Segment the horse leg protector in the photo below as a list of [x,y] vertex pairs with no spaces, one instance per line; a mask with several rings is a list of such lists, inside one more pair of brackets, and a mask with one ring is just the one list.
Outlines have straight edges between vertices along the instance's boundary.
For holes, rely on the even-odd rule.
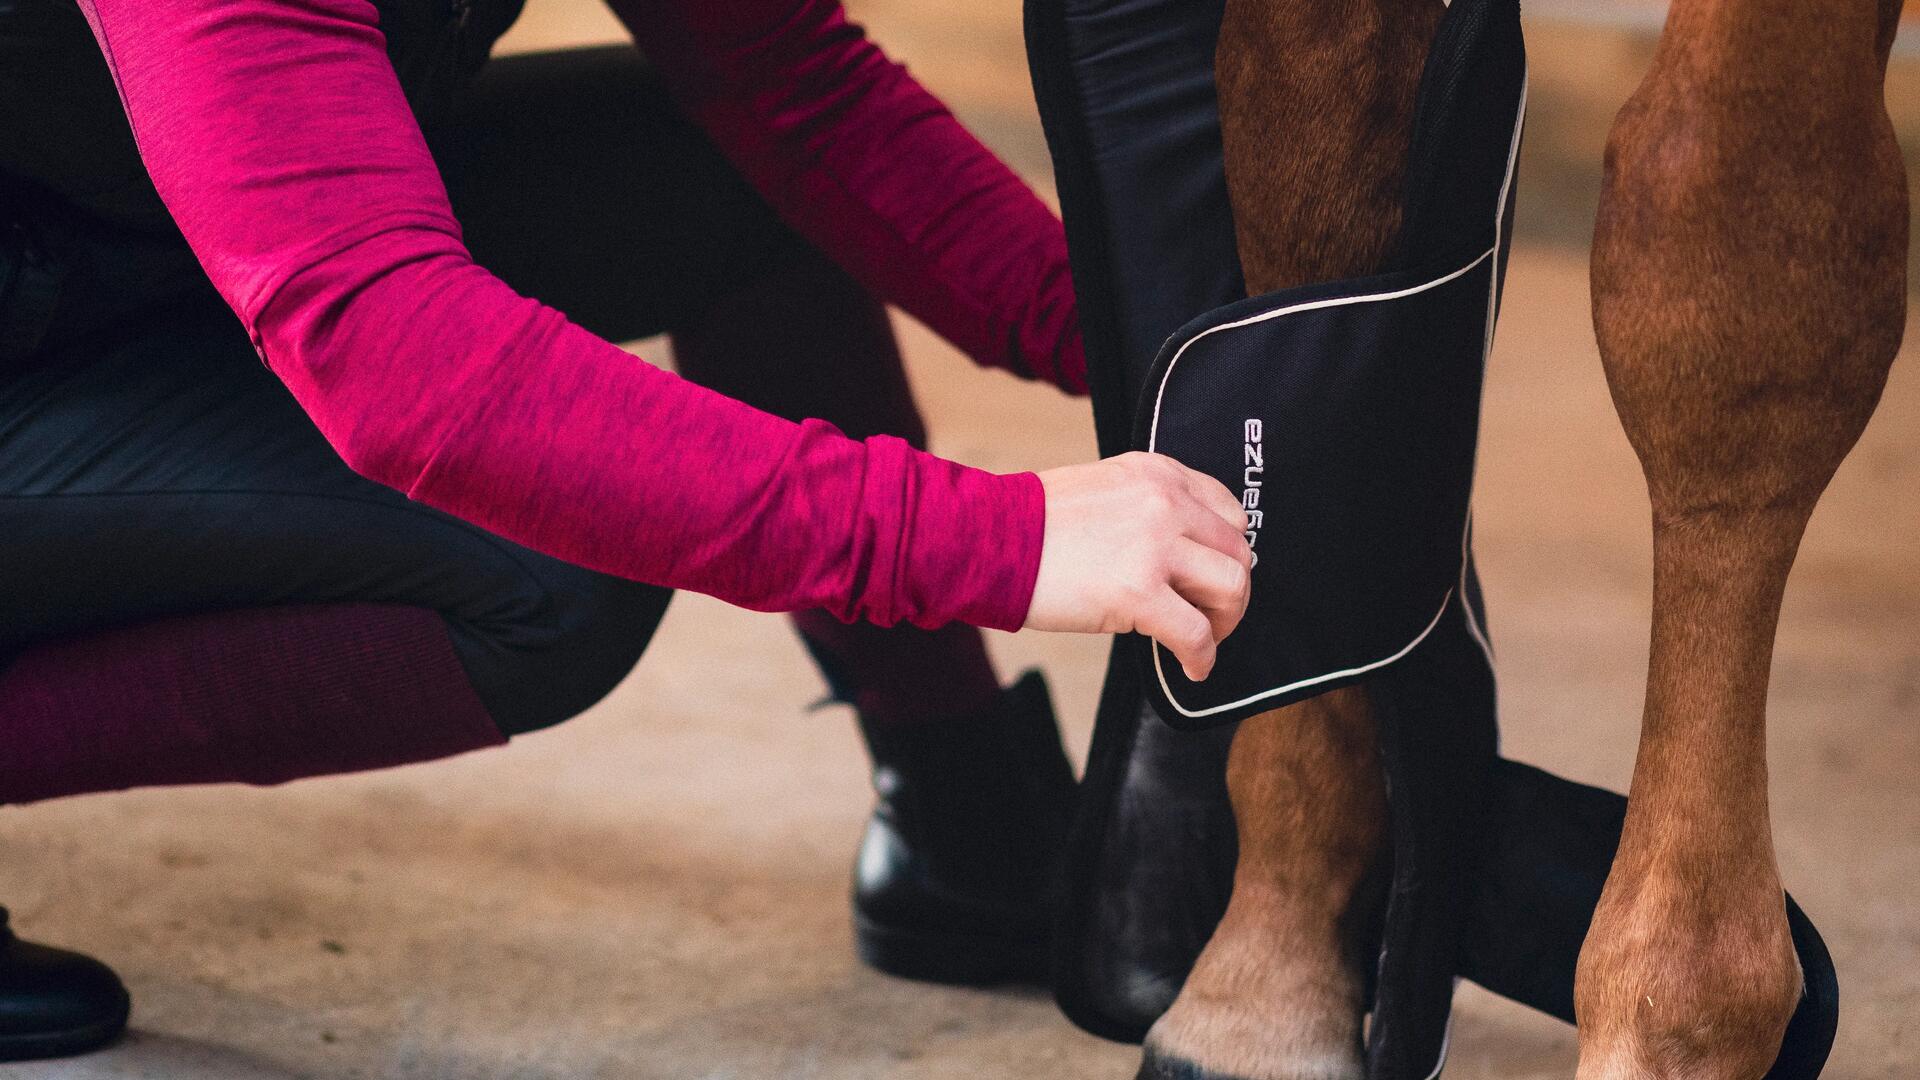
[[[1516,0],[1452,0],[1420,80],[1401,235],[1377,274],[1245,298],[1225,181],[1212,70],[1222,0],[1026,0],[1030,63],[1063,204],[1102,453],[1147,449],[1172,455],[1241,494],[1256,559],[1251,607],[1205,683],[1192,683],[1146,638],[1117,638],[1103,689],[1056,931],[1056,998],[1075,1023],[1101,1036],[1136,1043],[1171,1002],[1226,905],[1236,853],[1223,767],[1237,720],[1364,678],[1378,714],[1389,795],[1392,866],[1382,948],[1373,975],[1367,1066],[1373,1080],[1428,1080],[1443,1065],[1454,979],[1461,975],[1569,1020],[1575,959],[1618,839],[1617,797],[1498,760],[1492,656],[1471,556],[1469,508],[1481,386],[1507,255],[1526,78]],[[1832,963],[1796,907],[1795,937],[1810,985],[1772,1078],[1814,1077],[1832,1040]]]

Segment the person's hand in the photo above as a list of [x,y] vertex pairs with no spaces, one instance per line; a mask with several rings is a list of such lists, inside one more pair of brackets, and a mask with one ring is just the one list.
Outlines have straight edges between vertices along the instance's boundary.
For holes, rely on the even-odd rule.
[[1046,521],[1038,576],[1025,627],[1036,629],[1096,633],[1142,632],[1174,652],[1189,679],[1204,680],[1214,665],[1217,644],[1237,626],[1248,604],[1252,555],[1243,535],[1248,520],[1238,500],[1219,482],[1161,455],[1135,452],[1093,463],[1049,470],[1038,474],[1045,491]]

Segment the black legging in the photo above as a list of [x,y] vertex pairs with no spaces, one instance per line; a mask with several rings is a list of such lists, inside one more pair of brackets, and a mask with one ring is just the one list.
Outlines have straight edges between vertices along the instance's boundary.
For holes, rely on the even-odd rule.
[[[135,272],[115,281],[110,257],[71,279],[55,344],[0,372],[0,662],[33,644],[191,612],[348,602],[410,605],[440,613],[474,688],[500,730],[518,734],[574,715],[606,693],[632,667],[665,609],[669,592],[596,574],[517,546],[352,474],[254,353],[239,323],[195,272],[153,284]],[[728,298],[772,287],[814,304],[813,292],[860,298],[858,288],[784,227],[702,135],[674,110],[633,48],[608,48],[496,60],[482,73],[455,117],[429,134],[469,245],[480,265],[616,342],[726,319]],[[918,420],[896,364],[889,370],[775,371],[780,388],[749,396],[721,370],[703,378],[738,396],[779,397],[779,410],[918,437]],[[155,241],[129,231],[123,251],[139,255]]]

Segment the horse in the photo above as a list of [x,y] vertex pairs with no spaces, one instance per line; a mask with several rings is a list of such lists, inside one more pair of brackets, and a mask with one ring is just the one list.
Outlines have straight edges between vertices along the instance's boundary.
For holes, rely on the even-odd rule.
[[[1899,18],[1900,0],[1674,0],[1649,70],[1611,128],[1592,252],[1593,321],[1614,406],[1644,472],[1653,512],[1654,586],[1646,698],[1624,829],[1574,974],[1580,1080],[1758,1080],[1770,1069],[1803,987],[1771,839],[1765,744],[1768,668],[1785,585],[1807,520],[1875,408],[1904,329],[1908,216],[1905,172],[1884,102],[1884,73]],[[1148,1075],[1213,1080],[1360,1080],[1368,964],[1377,944],[1387,812],[1374,710],[1364,681],[1242,721],[1226,758],[1226,781],[1239,843],[1230,900],[1173,1003],[1147,1033]],[[1362,274],[1377,265],[1396,231],[1420,66],[1445,8],[1441,0],[1226,0],[1213,69],[1235,232],[1248,294]]]

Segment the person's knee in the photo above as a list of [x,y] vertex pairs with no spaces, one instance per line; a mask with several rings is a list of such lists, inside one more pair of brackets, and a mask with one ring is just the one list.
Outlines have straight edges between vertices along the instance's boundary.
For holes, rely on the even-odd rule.
[[610,693],[635,666],[664,613],[671,591],[568,567],[569,572],[545,583],[536,608],[528,617],[507,622],[449,621],[456,649],[482,702],[503,734],[514,736],[548,727],[582,713]]

